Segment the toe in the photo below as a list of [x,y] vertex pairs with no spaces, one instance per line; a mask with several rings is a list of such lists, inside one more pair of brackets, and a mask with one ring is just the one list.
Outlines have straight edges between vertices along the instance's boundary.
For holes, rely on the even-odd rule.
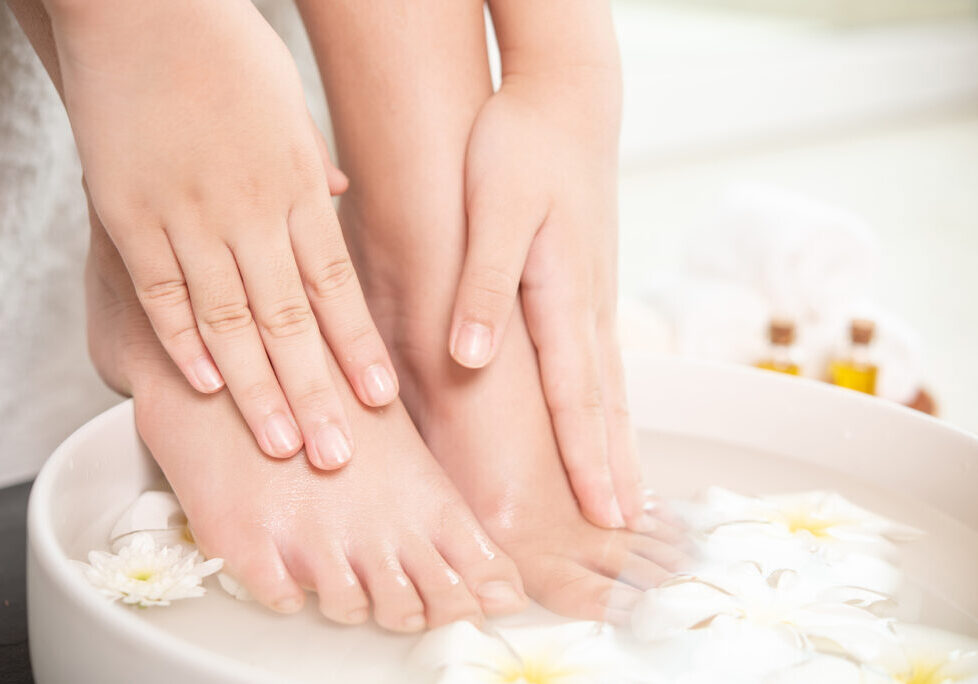
[[691,560],[689,556],[680,549],[673,545],[651,537],[636,534],[629,536],[628,545],[631,551],[657,564],[670,572],[677,572],[687,567]]
[[376,556],[365,562],[357,569],[359,577],[367,589],[373,606],[375,621],[383,628],[398,632],[418,632],[426,626],[425,607],[413,583],[402,567],[395,553],[388,552]]
[[478,600],[483,611],[489,615],[500,615],[514,613],[524,609],[528,602],[520,575],[514,562],[485,535],[475,524],[460,526],[437,539],[437,549],[450,566],[460,575],[470,591]]
[[654,562],[638,554],[628,554],[623,563],[618,578],[619,580],[643,591],[657,586],[672,576],[672,573]]
[[343,555],[337,552],[321,563],[315,573],[315,584],[319,599],[319,609],[326,618],[342,624],[362,624],[370,618],[370,604],[358,578]]
[[640,591],[617,580],[589,569],[565,557],[542,555],[534,558],[532,562],[522,566],[524,579],[530,592],[544,607],[565,616],[582,619],[622,623],[628,620],[632,609],[642,596]]
[[228,554],[225,558],[224,571],[245,586],[254,599],[265,606],[282,613],[294,613],[301,609],[306,596],[289,571],[275,543],[270,538],[259,542],[239,545],[237,549],[248,549],[247,555]]
[[459,620],[467,620],[477,624],[481,624],[483,616],[479,603],[469,590],[459,573],[453,569],[433,546],[420,542],[402,549],[400,560],[404,568],[414,583],[424,603],[428,627],[433,628]]

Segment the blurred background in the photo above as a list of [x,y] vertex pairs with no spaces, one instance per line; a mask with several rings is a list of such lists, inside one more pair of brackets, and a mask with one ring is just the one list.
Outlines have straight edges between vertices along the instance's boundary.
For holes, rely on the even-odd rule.
[[[957,426],[978,432],[978,55],[978,2],[963,0],[613,0],[624,68],[625,100],[621,155],[621,283],[624,342],[629,349],[753,364],[766,353],[766,328],[773,315],[793,319],[804,374],[823,376],[827,362],[844,348],[848,320],[859,314],[877,322],[881,393],[906,404],[922,388],[935,397],[940,415]],[[0,446],[0,485],[29,479],[54,447],[78,425],[119,399],[100,384],[86,357],[81,279],[88,232],[78,164],[65,115],[40,65],[4,4],[0,4],[0,292]],[[325,107],[304,33],[292,4],[272,1],[258,4],[292,49],[308,86],[311,111],[325,125]]]

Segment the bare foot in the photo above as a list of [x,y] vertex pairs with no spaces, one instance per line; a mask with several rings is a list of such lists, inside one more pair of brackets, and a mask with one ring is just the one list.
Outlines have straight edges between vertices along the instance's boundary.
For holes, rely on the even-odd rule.
[[[134,396],[137,426],[184,507],[200,546],[207,555],[225,558],[227,571],[243,583],[260,602],[280,612],[294,612],[302,606],[307,588],[318,592],[321,612],[336,622],[354,624],[368,620],[371,604],[375,620],[386,629],[410,632],[460,619],[480,620],[484,613],[514,612],[526,604],[516,567],[488,537],[422,442],[400,402],[383,409],[365,409],[343,382],[344,401],[361,455],[340,472],[317,471],[302,458],[279,461],[262,455],[227,392],[206,396],[192,390],[165,355],[132,293],[127,274],[106,235],[95,226],[88,269],[90,345],[97,367],[111,385]],[[341,378],[334,361],[331,373]]]
[[[449,212],[436,217],[424,214],[394,222],[382,220],[383,208],[372,218],[371,211],[347,203],[342,209],[345,225],[352,225],[360,238],[361,266],[371,310],[392,351],[401,381],[401,395],[430,449],[443,466],[491,536],[516,562],[529,595],[555,612],[581,618],[621,621],[643,590],[659,584],[686,559],[672,544],[680,540],[682,532],[663,520],[649,515],[638,521],[646,533],[598,528],[583,517],[561,462],[541,386],[535,351],[518,307],[494,363],[480,370],[464,369],[453,362],[444,343],[450,321],[454,291],[452,283],[461,264],[462,240],[447,232],[434,239],[429,226],[456,225],[461,232],[461,222]],[[386,246],[393,243],[380,234],[388,225],[396,225],[399,232],[396,254]],[[411,234],[419,234],[419,248],[408,245]]]

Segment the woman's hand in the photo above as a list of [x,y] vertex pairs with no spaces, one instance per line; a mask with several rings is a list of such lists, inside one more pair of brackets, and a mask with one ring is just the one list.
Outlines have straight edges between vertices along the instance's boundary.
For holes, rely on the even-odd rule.
[[353,447],[345,415],[326,363],[323,334],[360,399],[371,407],[387,404],[397,396],[397,383],[388,354],[367,310],[329,197],[328,177],[341,186],[345,181],[324,163],[325,147],[307,112],[299,77],[289,52],[251,4],[240,0],[140,0],[48,0],[67,106],[95,211],[123,257],[140,300],[166,350],[195,388],[211,393],[226,385],[264,452],[272,456],[291,457],[304,443],[310,462],[323,469],[339,467],[349,460]]
[[457,363],[476,369],[489,363],[500,344],[517,295],[521,294],[526,320],[537,349],[542,381],[566,469],[585,516],[600,526],[642,528],[640,475],[627,412],[622,365],[616,335],[617,261],[617,141],[620,111],[620,82],[615,62],[605,68],[592,65],[507,74],[500,89],[485,103],[472,130],[466,159],[467,254],[454,309],[450,350]]

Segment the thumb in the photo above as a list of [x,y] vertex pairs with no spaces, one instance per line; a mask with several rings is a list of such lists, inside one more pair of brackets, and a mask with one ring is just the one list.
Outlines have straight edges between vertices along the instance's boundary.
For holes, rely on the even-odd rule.
[[465,259],[456,296],[450,339],[450,353],[457,363],[468,368],[480,368],[488,364],[497,351],[514,306],[528,252],[539,224],[527,220],[528,212],[519,212],[514,201],[509,207],[477,204],[469,207],[468,239]]
[[310,115],[309,118],[310,122],[326,175],[328,188],[332,196],[337,196],[342,194],[349,188],[349,180],[341,170],[332,164],[328,147],[324,138]]

